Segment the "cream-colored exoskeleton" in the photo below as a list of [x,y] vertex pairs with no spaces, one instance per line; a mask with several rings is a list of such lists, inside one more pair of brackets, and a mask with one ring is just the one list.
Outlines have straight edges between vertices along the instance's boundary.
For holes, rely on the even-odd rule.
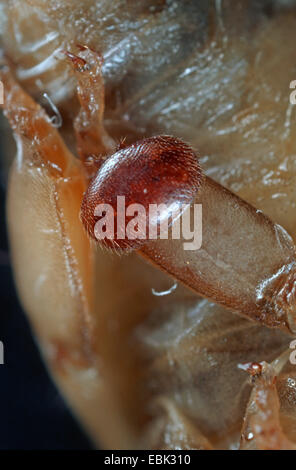
[[[136,340],[134,345],[130,340],[130,328],[135,329],[145,315],[152,309],[164,304],[163,300],[151,295],[150,280],[152,276],[157,282],[166,284],[166,276],[150,267],[133,255],[123,259],[101,250],[97,259],[96,248],[87,235],[79,218],[81,201],[89,180],[95,170],[95,159],[115,149],[114,143],[105,131],[102,122],[104,107],[104,91],[101,72],[101,56],[87,47],[81,47],[84,58],[66,53],[77,78],[77,91],[82,109],[75,121],[75,127],[79,160],[69,151],[50,117],[19,85],[12,75],[7,64],[2,64],[1,75],[5,89],[4,112],[13,130],[17,145],[17,154],[10,173],[7,209],[9,233],[16,283],[24,309],[29,315],[43,355],[52,373],[94,440],[107,447],[132,448],[148,445],[156,439],[152,436],[144,441],[140,432],[149,422],[150,411],[143,406],[150,393],[141,380],[147,371],[140,366],[146,362],[145,354],[135,354]],[[119,265],[125,279],[117,276]],[[124,347],[125,357],[120,356]]]
[[[100,55],[85,46],[78,55],[67,53],[75,74],[81,110],[74,123],[79,160],[67,148],[53,122],[45,112],[15,81],[6,62],[2,66],[0,75],[5,89],[4,110],[16,137],[17,155],[11,170],[8,197],[8,223],[16,282],[24,308],[29,314],[43,353],[54,376],[93,437],[104,446],[112,448],[161,447],[212,448],[215,444],[205,437],[197,422],[178,405],[178,397],[173,401],[164,384],[163,390],[153,389],[153,379],[147,384],[146,364],[151,362],[157,371],[165,372],[167,360],[184,370],[182,376],[186,378],[186,367],[191,368],[185,357],[197,346],[190,336],[190,308],[186,317],[189,333],[186,344],[178,351],[178,345],[182,340],[182,333],[176,338],[170,352],[158,355],[141,349],[142,345],[137,341],[136,333],[146,336],[153,348],[153,334],[149,335],[149,325],[142,327],[142,319],[153,310],[164,312],[169,309],[178,316],[185,303],[195,305],[202,319],[204,305],[202,300],[197,303],[194,295],[182,288],[168,301],[150,294],[150,277],[160,284],[167,282],[166,274],[143,262],[136,254],[121,258],[103,251],[97,255],[95,246],[86,235],[79,218],[82,197],[99,159],[114,151],[115,145],[103,127],[104,97]],[[273,408],[276,422],[279,408],[273,380],[287,361],[288,356],[286,352],[270,366],[264,364],[257,375],[252,374],[255,383],[244,425],[242,446],[249,447],[250,441],[262,447],[270,445],[271,434],[274,448],[294,446],[283,437],[280,425],[274,433],[274,421],[268,421],[263,437],[257,426]],[[167,260],[166,270],[198,292],[219,301],[219,289],[225,293],[225,305],[230,302],[227,289],[233,286],[232,296],[236,295],[235,311],[240,309],[239,302],[243,295],[248,308],[255,304],[252,282],[257,281],[256,272],[249,270],[250,278],[242,280],[239,272],[234,283],[231,277],[224,277],[225,285],[215,276],[203,284],[204,291],[199,292],[200,278],[191,276],[200,268],[191,255],[184,260],[168,241],[164,246],[163,259]],[[246,209],[246,222],[254,221],[254,233],[265,238],[267,253],[272,245],[276,256],[283,256],[283,266],[294,266],[294,246],[289,237],[254,211],[250,220]],[[255,308],[250,314],[253,320],[272,326],[282,326],[285,332],[269,337],[274,344],[274,353],[290,343],[288,334],[294,331],[294,317],[288,308],[284,316],[260,318]],[[223,314],[219,320],[213,320],[213,329],[202,326],[198,342],[198,354],[202,354],[205,338],[215,341],[214,332],[219,322],[226,338],[234,329],[252,331],[257,325],[240,318],[233,326],[231,318]],[[274,282],[280,296],[270,301],[271,308],[275,299],[290,307],[289,299],[296,297],[293,289],[282,283],[281,272]],[[205,272],[213,272],[208,262],[212,238],[208,237],[208,249],[205,253]],[[260,405],[256,393],[264,389],[267,412]],[[251,252],[247,252],[245,258],[232,257],[237,266],[243,266]],[[232,264],[227,271],[221,260],[218,268],[230,274],[234,272]],[[192,267],[180,276],[182,262]],[[226,191],[227,207],[232,208],[233,200]],[[269,298],[269,283],[258,293],[265,298],[265,287]],[[145,251],[155,258],[155,244]],[[274,269],[278,265],[268,258],[268,269]],[[256,232],[257,220],[265,222],[260,225],[262,232]],[[293,277],[287,267],[287,280],[292,283]],[[199,374],[205,374],[207,369],[202,366]],[[257,406],[259,410],[253,417],[252,413]],[[118,266],[123,274],[117,277]],[[234,206],[241,205],[237,197]],[[145,406],[149,400],[154,406]],[[153,433],[149,427],[153,421]],[[214,185],[212,195],[218,186]]]
[[[43,353],[56,373],[62,386],[81,410],[82,415],[88,415],[90,431],[95,434],[104,413],[108,414],[113,406],[111,393],[105,388],[98,357],[98,350],[94,340],[95,329],[99,327],[94,314],[94,250],[79,220],[81,200],[87,184],[89,165],[84,160],[84,150],[91,154],[95,151],[100,153],[112,145],[112,141],[105,135],[101,120],[103,111],[103,90],[100,70],[101,62],[97,54],[87,49],[86,53],[88,64],[81,59],[73,62],[78,78],[78,93],[81,104],[81,113],[76,122],[76,134],[81,161],[74,157],[65,145],[57,129],[41,107],[21,89],[12,76],[7,65],[2,64],[1,75],[5,90],[4,110],[16,137],[17,153],[10,176],[7,212],[11,246],[14,263],[16,281],[25,310],[30,312],[34,327],[40,339]],[[122,433],[119,426],[114,423],[110,434]],[[102,399],[101,406],[96,403],[99,395]],[[108,276],[102,265],[102,277]],[[82,380],[84,384],[82,388],[76,384]],[[101,287],[99,282],[95,288],[100,292]],[[118,423],[124,422],[118,414]],[[85,148],[84,141],[92,148]]]

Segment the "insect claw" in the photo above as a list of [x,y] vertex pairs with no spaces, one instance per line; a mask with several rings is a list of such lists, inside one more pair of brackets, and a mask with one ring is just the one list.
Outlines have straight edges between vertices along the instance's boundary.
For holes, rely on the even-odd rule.
[[123,149],[127,146],[126,139],[126,137],[122,137],[117,144],[117,149],[116,151]]
[[92,52],[98,56],[100,60],[101,64],[101,66],[104,62],[104,58],[102,53],[89,46],[80,44],[76,44],[76,46],[80,51],[84,51],[88,50]]
[[68,51],[60,51],[64,54],[70,59],[74,66],[76,70],[81,71],[87,70],[85,69],[88,68],[88,63],[82,58]]
[[76,46],[80,51],[84,51],[85,50],[90,49],[89,46],[78,44],[76,44]]

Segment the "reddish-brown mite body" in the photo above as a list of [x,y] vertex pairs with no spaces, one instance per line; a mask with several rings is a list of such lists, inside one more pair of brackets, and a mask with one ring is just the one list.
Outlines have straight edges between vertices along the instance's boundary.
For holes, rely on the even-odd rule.
[[[189,146],[179,139],[169,136],[158,136],[144,139],[118,151],[107,159],[91,182],[84,196],[81,208],[81,219],[87,231],[92,238],[97,239],[95,235],[95,225],[99,218],[95,214],[96,207],[101,204],[109,204],[114,209],[114,239],[106,238],[101,240],[105,246],[126,251],[139,248],[149,238],[147,229],[145,240],[141,238],[131,239],[126,236],[122,237],[122,228],[117,223],[117,196],[125,196],[125,208],[133,204],[141,204],[145,209],[147,216],[146,222],[148,227],[149,210],[151,204],[164,204],[168,207],[178,207],[192,202],[198,189],[201,185],[202,175],[197,156]],[[154,224],[158,224],[166,215],[161,213]],[[126,216],[125,225],[130,220]]]

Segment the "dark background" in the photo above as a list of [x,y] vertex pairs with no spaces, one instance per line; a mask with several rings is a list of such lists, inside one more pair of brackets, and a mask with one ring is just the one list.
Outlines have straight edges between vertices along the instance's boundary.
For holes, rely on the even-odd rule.
[[73,417],[49,376],[42,362],[36,345],[32,337],[29,325],[19,303],[15,289],[9,257],[5,220],[5,185],[2,166],[0,186],[0,286],[0,340],[4,345],[4,365],[0,365],[0,449],[91,449],[91,444]]

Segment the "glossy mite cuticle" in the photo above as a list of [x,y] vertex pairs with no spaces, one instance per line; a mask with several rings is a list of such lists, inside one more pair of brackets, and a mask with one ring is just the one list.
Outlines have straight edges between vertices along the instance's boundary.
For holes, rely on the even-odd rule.
[[125,196],[125,208],[134,203],[143,205],[148,215],[150,204],[163,205],[169,206],[174,203],[178,205],[185,204],[190,204],[193,200],[197,191],[201,184],[202,174],[197,157],[192,148],[179,139],[169,136],[157,136],[144,139],[124,148],[120,149],[106,160],[90,183],[84,196],[81,208],[81,219],[90,237],[96,239],[94,231],[98,217],[95,216],[95,208],[101,204],[109,204],[114,209],[114,240],[107,238],[100,241],[107,247],[126,251],[139,248],[147,241],[142,239],[119,238],[117,231],[117,196]]

